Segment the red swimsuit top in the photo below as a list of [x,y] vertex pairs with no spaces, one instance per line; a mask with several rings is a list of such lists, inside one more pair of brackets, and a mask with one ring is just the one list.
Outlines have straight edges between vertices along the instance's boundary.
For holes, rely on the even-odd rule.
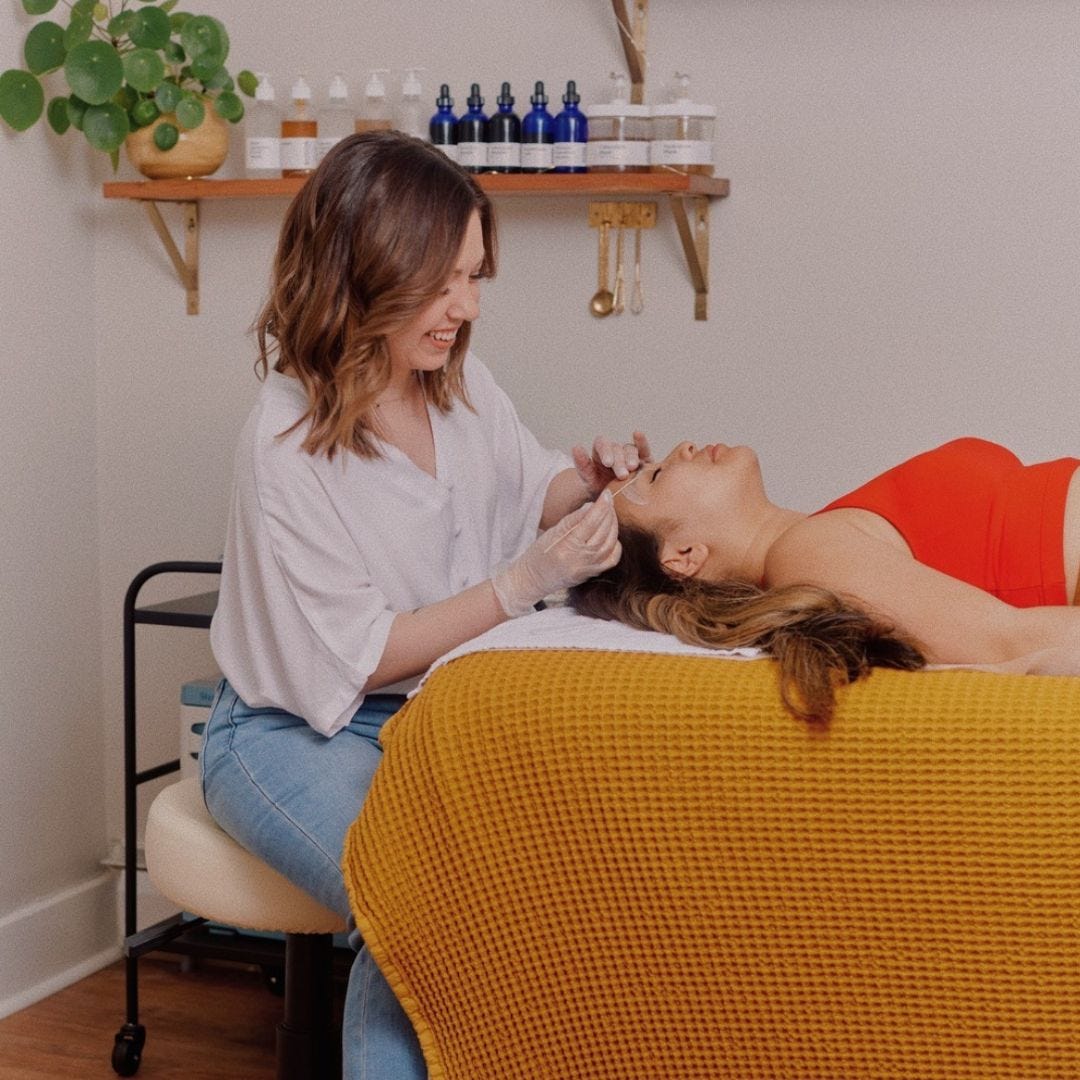
[[961,438],[908,460],[826,506],[818,513],[841,508],[861,508],[882,516],[901,533],[916,560],[984,590],[1017,607],[1068,604],[1063,547],[1065,504],[1069,483],[1080,459],[1067,458],[1026,466],[1006,448],[977,438]]

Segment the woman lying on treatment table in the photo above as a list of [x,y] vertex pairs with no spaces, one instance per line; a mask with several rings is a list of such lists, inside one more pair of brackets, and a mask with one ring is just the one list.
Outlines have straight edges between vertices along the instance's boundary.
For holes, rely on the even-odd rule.
[[687,643],[719,647],[758,646],[777,658],[784,703],[797,715],[824,723],[832,715],[835,686],[858,679],[875,665],[915,670],[927,663],[960,665],[1004,672],[1080,675],[1080,459],[1068,457],[1026,467],[1005,447],[965,437],[908,460],[811,515],[782,508],[767,498],[756,454],[746,446],[679,444],[664,460],[643,465],[630,481],[612,481],[622,552],[619,564],[571,590],[570,603],[581,613],[673,634]]

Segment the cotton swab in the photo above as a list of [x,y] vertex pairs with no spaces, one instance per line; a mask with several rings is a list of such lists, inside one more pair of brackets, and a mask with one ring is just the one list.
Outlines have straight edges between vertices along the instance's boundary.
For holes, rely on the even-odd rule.
[[[583,523],[580,521],[564,533],[559,536],[550,544],[542,550],[545,553],[549,552],[554,546],[573,533]],[[612,501],[616,495],[626,493],[628,488],[638,479],[641,471],[638,471],[624,484],[618,489],[611,494]],[[645,505],[645,501],[635,492],[626,494],[626,499],[639,505]]]

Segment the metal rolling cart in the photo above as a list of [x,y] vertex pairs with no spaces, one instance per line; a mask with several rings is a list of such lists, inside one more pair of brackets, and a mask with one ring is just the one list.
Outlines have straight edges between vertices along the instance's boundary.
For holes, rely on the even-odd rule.
[[124,950],[126,970],[126,1020],[116,1034],[112,1052],[112,1067],[120,1076],[132,1076],[138,1070],[146,1037],[145,1027],[139,1022],[138,958],[153,950],[195,957],[235,960],[260,966],[269,989],[280,994],[284,964],[284,943],[277,939],[211,929],[202,918],[178,913],[139,932],[137,910],[137,789],[142,784],[180,770],[180,757],[140,770],[137,761],[136,656],[136,626],[143,625],[208,629],[218,599],[216,590],[145,606],[138,606],[139,593],[147,582],[162,575],[220,575],[221,562],[170,561],[151,564],[137,574],[127,589],[123,610],[124,786]]

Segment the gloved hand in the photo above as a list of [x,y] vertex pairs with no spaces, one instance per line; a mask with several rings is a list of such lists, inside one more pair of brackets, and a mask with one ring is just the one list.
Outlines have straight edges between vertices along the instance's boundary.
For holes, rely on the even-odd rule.
[[628,479],[642,464],[653,461],[647,437],[641,431],[634,431],[632,443],[622,444],[600,435],[595,439],[591,456],[582,446],[575,446],[572,452],[576,470],[588,489],[590,498],[596,498],[612,479]]
[[496,595],[505,612],[512,617],[528,613],[536,603],[552,593],[579,583],[615,565],[621,556],[621,546],[618,540],[618,525],[610,492],[605,492],[596,502],[584,504],[541,535],[521,556],[495,574],[492,579]]

